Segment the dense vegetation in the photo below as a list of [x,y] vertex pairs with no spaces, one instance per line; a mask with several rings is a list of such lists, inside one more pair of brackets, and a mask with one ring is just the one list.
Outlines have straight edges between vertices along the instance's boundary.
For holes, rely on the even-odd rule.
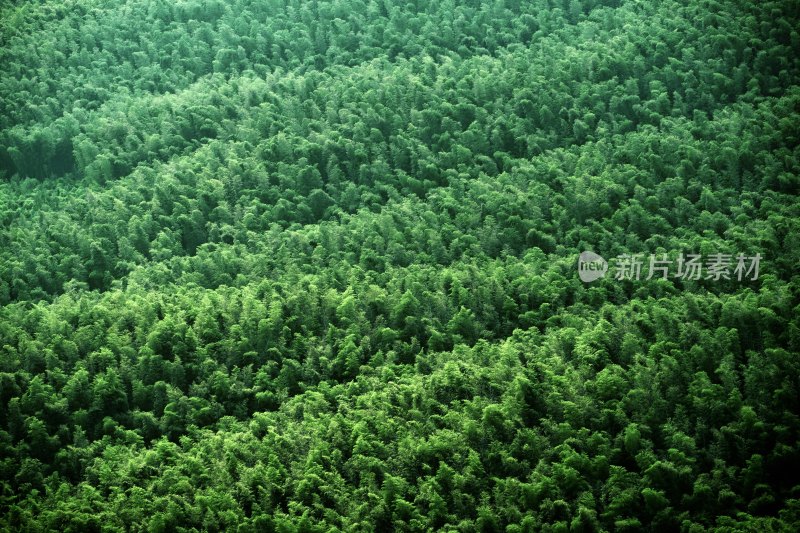
[[[796,531],[800,526],[800,140],[800,5],[797,1],[553,0],[522,1],[242,0],[1,0],[0,22],[0,529],[32,531],[679,531]],[[761,253],[759,279],[578,280],[575,260],[583,249],[604,254]]]

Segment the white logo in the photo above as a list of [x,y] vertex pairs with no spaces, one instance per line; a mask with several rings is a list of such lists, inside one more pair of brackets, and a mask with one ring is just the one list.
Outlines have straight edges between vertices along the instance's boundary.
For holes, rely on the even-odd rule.
[[[664,280],[674,279],[697,281],[703,280],[716,281],[755,281],[759,279],[762,256],[759,252],[750,257],[741,252],[736,255],[728,253],[714,253],[707,256],[705,263],[702,255],[694,253],[686,254],[680,253],[673,261],[666,252],[658,254],[649,254],[649,271],[646,277],[642,277],[642,271],[648,264],[642,253],[628,254],[624,253],[611,258],[614,272],[612,279],[638,281],[644,279],[660,278]],[[590,251],[584,251],[578,257],[578,271],[580,279],[584,282],[589,283],[605,276],[609,269],[609,264],[602,256]],[[677,266],[677,272],[669,272],[673,266]]]
[[579,255],[578,262],[578,271],[580,279],[584,282],[589,283],[605,276],[608,269],[608,264],[604,258],[594,252],[588,251],[584,251]]

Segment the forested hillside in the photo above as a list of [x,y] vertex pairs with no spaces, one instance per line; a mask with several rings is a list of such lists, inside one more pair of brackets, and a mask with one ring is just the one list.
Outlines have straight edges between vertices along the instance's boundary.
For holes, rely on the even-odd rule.
[[[0,0],[0,529],[11,531],[359,531],[537,532],[542,531],[798,531],[800,520],[800,1],[690,0],[409,0]],[[644,258],[641,279],[611,275],[586,284],[579,278],[578,255],[588,249],[610,260],[635,253]],[[691,254],[731,258],[730,275],[678,276],[675,265]],[[737,257],[759,254],[760,271],[734,276]],[[647,276],[650,255],[671,261],[670,275]]]

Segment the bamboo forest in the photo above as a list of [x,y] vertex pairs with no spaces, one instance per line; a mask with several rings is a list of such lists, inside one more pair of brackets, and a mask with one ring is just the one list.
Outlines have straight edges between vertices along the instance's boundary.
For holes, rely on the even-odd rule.
[[0,0],[0,530],[30,532],[303,532],[797,532],[800,524],[800,0]]

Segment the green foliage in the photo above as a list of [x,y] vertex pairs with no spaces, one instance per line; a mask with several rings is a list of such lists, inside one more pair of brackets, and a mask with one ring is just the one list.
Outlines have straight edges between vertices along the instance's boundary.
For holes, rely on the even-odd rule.
[[[0,504],[0,529],[29,531],[642,531],[791,531],[800,528],[800,284],[800,208],[798,12],[792,2],[481,1],[141,1],[0,2]],[[578,281],[573,259],[586,248],[604,253],[760,253],[764,259],[758,280]]]

